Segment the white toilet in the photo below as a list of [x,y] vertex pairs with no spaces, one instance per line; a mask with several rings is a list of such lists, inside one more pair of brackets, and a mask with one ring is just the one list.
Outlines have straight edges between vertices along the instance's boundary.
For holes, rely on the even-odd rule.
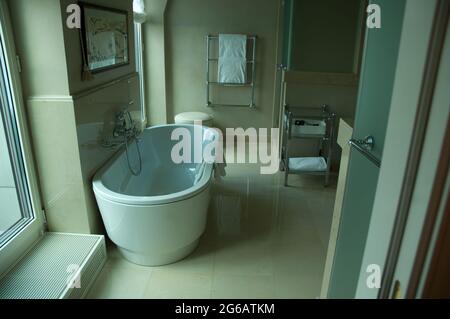
[[200,112],[184,112],[186,113],[181,113],[175,116],[175,124],[193,124],[197,121],[202,121],[202,125],[208,127],[212,127],[213,125],[213,117],[210,115],[206,113]]

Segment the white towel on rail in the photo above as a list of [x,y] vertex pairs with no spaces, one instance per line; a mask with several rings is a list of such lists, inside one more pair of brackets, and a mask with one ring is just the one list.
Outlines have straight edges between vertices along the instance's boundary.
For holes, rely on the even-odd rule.
[[246,83],[247,53],[247,35],[219,34],[219,51],[218,72],[219,82],[226,84],[242,84]]

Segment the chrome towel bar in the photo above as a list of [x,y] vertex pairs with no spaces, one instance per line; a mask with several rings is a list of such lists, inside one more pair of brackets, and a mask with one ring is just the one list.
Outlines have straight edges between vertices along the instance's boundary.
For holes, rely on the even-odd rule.
[[359,140],[353,139],[351,139],[348,143],[350,144],[349,145],[353,147],[374,164],[378,167],[382,166],[381,165],[381,160],[371,153],[371,147],[368,147],[368,146],[367,142]]

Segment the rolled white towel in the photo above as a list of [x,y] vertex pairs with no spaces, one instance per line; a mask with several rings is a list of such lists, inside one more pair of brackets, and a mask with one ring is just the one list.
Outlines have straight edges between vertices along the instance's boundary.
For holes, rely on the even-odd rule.
[[196,173],[194,181],[194,185],[198,183],[200,181],[204,174],[204,172],[206,168],[206,162],[202,162],[201,164],[197,165]]
[[227,165],[224,161],[224,163],[215,163],[214,166],[214,175],[215,179],[220,180],[227,175],[225,169]]

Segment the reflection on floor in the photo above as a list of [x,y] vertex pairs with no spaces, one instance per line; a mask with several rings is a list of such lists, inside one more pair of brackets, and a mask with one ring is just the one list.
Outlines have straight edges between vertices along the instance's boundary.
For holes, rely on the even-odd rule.
[[260,175],[259,166],[255,164],[229,164],[227,168],[227,176],[214,184],[207,231],[202,238],[200,245],[194,253],[183,261],[167,266],[150,268],[134,265],[124,260],[111,244],[107,263],[87,298],[173,298],[178,299],[219,298],[315,298],[319,297],[335,194],[335,187],[323,188],[323,177],[311,176],[293,176],[289,179],[291,187],[283,187],[283,174],[269,175]]

